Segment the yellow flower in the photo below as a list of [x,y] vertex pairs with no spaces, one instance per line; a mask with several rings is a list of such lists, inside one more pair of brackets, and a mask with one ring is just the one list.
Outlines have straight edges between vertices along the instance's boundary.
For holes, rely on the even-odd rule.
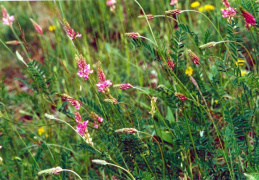
[[202,12],[204,9],[204,7],[202,6],[198,8],[198,11]]
[[41,135],[44,133],[45,133],[45,127],[40,127],[38,130],[38,134]]
[[215,10],[215,7],[212,5],[205,5],[204,8],[205,11]]
[[49,26],[49,31],[53,31],[57,28],[53,25]]
[[245,62],[246,61],[242,59],[238,59],[236,63],[237,66],[243,66]]
[[191,7],[194,8],[195,8],[200,6],[200,2],[196,1],[192,3],[191,2]]
[[217,104],[218,104],[218,100],[213,101]]
[[189,66],[185,71],[185,74],[191,76],[193,74],[193,70],[192,67]]
[[241,70],[241,76],[243,76],[247,74],[247,71]]

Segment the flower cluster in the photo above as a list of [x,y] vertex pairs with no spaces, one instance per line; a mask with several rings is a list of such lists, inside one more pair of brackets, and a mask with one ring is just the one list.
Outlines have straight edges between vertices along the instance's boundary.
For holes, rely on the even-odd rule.
[[111,80],[106,80],[106,78],[102,69],[100,65],[100,61],[99,63],[98,72],[99,80],[98,84],[96,84],[98,88],[99,93],[100,92],[104,92],[109,90],[108,89],[112,84]]
[[230,21],[236,14],[237,13],[236,9],[232,8],[229,3],[228,0],[222,0],[223,5],[227,8],[225,9],[221,9],[222,13],[222,17],[225,18],[226,18]]
[[68,36],[71,40],[73,40],[78,37],[81,37],[83,35],[81,34],[77,32],[77,33],[70,27],[69,23],[65,20],[63,20],[64,24],[63,25],[66,32]]
[[168,59],[167,62],[167,64],[172,71],[175,65],[173,61],[174,60]]
[[256,20],[253,15],[249,13],[249,12],[242,8],[241,7],[241,12],[245,20],[245,25],[248,31],[251,26],[255,26],[256,22]]
[[78,101],[70,97],[67,98],[67,99],[70,103],[71,105],[75,107],[75,108],[79,110],[81,105],[81,102]]
[[90,114],[94,122],[94,126],[97,130],[99,126],[98,127],[98,123],[102,123],[103,122],[103,118],[97,115],[96,113],[92,112]]
[[171,6],[176,5],[178,4],[178,0],[171,0],[170,5],[173,5]]
[[175,93],[175,97],[176,95],[184,104],[184,102],[187,98],[187,97],[180,93]]
[[1,5],[3,17],[3,24],[6,25],[11,26],[13,21],[15,20],[14,16],[9,16],[9,15],[3,5],[2,7]]
[[188,50],[188,54],[193,62],[195,62],[193,63],[198,65],[199,63],[199,57],[194,53],[190,50]]
[[134,88],[133,87],[130,83],[125,83],[127,84],[117,84],[112,87],[116,88],[121,89],[123,90],[126,90],[130,88]]
[[86,63],[82,55],[78,55],[80,56],[76,56],[76,58],[75,58],[77,62],[79,68],[78,71],[78,75],[79,77],[83,77],[85,80],[85,81],[89,78],[89,74],[94,72],[93,71],[93,70],[90,69],[90,64],[86,64]]

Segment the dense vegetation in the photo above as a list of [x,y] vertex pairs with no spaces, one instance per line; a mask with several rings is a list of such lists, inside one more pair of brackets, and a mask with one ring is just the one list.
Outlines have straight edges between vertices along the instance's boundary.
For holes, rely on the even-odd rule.
[[259,179],[259,63],[259,2],[255,0],[205,0],[201,1],[181,0],[133,0],[129,1],[119,0],[88,0],[88,1],[2,2],[2,19],[0,35],[0,76],[0,179],[125,179],[181,179],[185,180],[192,179]]

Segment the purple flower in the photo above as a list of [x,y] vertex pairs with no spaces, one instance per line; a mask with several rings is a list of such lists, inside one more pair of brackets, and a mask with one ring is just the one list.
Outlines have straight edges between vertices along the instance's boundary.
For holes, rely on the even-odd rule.
[[14,16],[9,16],[9,15],[3,5],[2,7],[1,5],[3,17],[3,24],[6,25],[11,26],[13,21],[15,20]]
[[231,18],[235,16],[237,11],[235,11],[237,10],[231,7],[230,7],[226,9],[221,9],[223,15],[221,16],[224,18]]
[[248,29],[252,26],[255,26],[256,22],[256,20],[253,15],[252,15],[247,11],[245,9],[241,8],[241,12],[245,20],[245,25],[248,30],[250,30]]
[[97,85],[99,93],[100,92],[104,91],[105,89],[112,85],[112,84],[111,80],[107,80],[103,82],[99,82]]
[[78,71],[78,73],[77,73],[79,77],[84,77],[85,81],[89,78],[89,74],[94,72],[93,71],[93,70],[90,69],[90,64],[86,64],[86,63],[82,55],[78,55],[80,56],[76,56],[77,63],[79,68]]

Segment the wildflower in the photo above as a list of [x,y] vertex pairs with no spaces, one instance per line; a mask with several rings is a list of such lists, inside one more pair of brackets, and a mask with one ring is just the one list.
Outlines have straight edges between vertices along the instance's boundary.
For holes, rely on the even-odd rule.
[[111,11],[113,12],[114,11],[116,7],[115,8],[116,0],[107,0],[106,5],[109,6]]
[[222,13],[222,17],[225,18],[231,19],[232,18],[235,16],[237,11],[235,11],[237,10],[231,7],[230,7],[226,9],[221,9]]
[[80,123],[81,121],[81,116],[79,112],[75,112],[74,115],[75,113],[75,119],[77,123]]
[[222,0],[223,5],[227,8],[231,7],[230,6],[228,0]]
[[247,74],[247,71],[242,70],[241,72],[241,76],[243,76]]
[[125,36],[135,39],[141,37],[139,33],[135,32],[131,32],[129,33],[125,33]]
[[205,11],[208,11],[215,10],[215,7],[212,5],[205,5],[204,8]]
[[191,2],[191,7],[194,8],[196,8],[200,6],[200,2],[196,1],[192,3]]
[[251,26],[255,26],[256,22],[256,20],[253,15],[252,15],[247,11],[245,9],[241,8],[241,12],[245,20],[245,25],[248,31]]
[[98,125],[95,121],[94,124],[94,128],[98,129]]
[[76,128],[78,130],[76,130],[82,137],[84,135],[87,129],[87,127],[88,121],[84,121],[84,122],[78,124]]
[[237,66],[243,66],[245,62],[246,61],[242,59],[238,59],[236,63]]
[[45,133],[45,127],[41,127],[38,129],[38,133],[40,136]]
[[106,165],[110,163],[108,163],[104,160],[95,159],[91,161],[93,162],[92,163],[100,164],[101,165]]
[[175,93],[175,97],[176,95],[184,104],[184,102],[187,98],[187,97],[180,93]]
[[173,61],[174,60],[168,59],[167,62],[167,64],[172,71],[175,65]]
[[185,74],[190,76],[194,73],[193,72],[192,66],[191,68],[190,66],[186,69]]
[[218,104],[218,100],[213,101],[217,104]]
[[103,82],[99,82],[97,85],[99,93],[100,92],[104,91],[105,90],[112,85],[112,84],[111,80],[107,80]]
[[204,6],[202,6],[198,8],[198,11],[202,12],[204,10]]
[[65,20],[63,20],[64,24],[65,25],[63,25],[66,32],[68,36],[71,40],[73,40],[78,37],[81,37],[82,35],[83,34],[79,34],[77,31],[77,33],[70,27],[69,23]]
[[149,20],[150,20],[154,19],[154,15],[150,14],[145,15],[147,16],[143,15],[138,16],[138,18],[142,19],[147,18]]
[[34,20],[30,18],[30,20],[32,23],[35,29],[39,34],[43,34],[43,30],[42,29]]
[[48,169],[40,171],[39,173],[38,171],[38,175],[45,174],[55,174],[56,175],[60,173],[60,171],[61,173],[63,169],[62,168],[58,166],[58,167]]
[[53,31],[57,28],[53,25],[52,25],[51,26],[50,25],[48,29],[50,30],[48,31]]
[[178,0],[171,0],[170,4],[171,6],[176,5],[178,4]]
[[73,106],[77,109],[79,110],[81,105],[82,104],[78,101],[70,97],[67,98],[67,99],[71,104]]
[[195,62],[193,63],[198,65],[199,63],[199,57],[189,49],[188,52],[188,54],[193,62]]
[[114,88],[123,89],[121,90],[126,90],[130,88],[134,88],[133,87],[130,83],[125,83],[127,84],[119,84],[113,85]]
[[137,132],[139,131],[134,128],[123,128],[121,129],[115,130],[115,133],[123,133],[132,134]]
[[182,12],[178,9],[175,9],[171,10],[165,11],[166,15],[177,15],[181,13]]
[[6,25],[11,26],[13,21],[15,20],[14,16],[9,16],[9,15],[3,5],[2,7],[1,5],[3,17],[3,24]]
[[157,98],[156,97],[152,97],[151,100],[151,111],[149,112],[151,115],[153,119],[155,113],[156,103]]
[[14,41],[10,41],[4,42],[8,45],[16,45],[20,44],[20,42],[16,40],[12,40]]
[[78,55],[80,56],[76,56],[75,58],[77,62],[79,69],[78,68],[78,73],[77,73],[79,77],[84,77],[85,81],[89,78],[89,74],[94,72],[93,71],[93,70],[90,69],[90,64],[86,64],[86,63],[82,55]]
[[106,79],[106,77],[101,67],[101,63],[99,61],[98,64],[98,72],[99,82],[104,82]]
[[0,158],[0,165],[4,164],[3,163],[3,160],[1,156]]
[[209,42],[209,43],[202,45],[199,46],[200,49],[205,49],[213,47],[216,45],[216,42]]

